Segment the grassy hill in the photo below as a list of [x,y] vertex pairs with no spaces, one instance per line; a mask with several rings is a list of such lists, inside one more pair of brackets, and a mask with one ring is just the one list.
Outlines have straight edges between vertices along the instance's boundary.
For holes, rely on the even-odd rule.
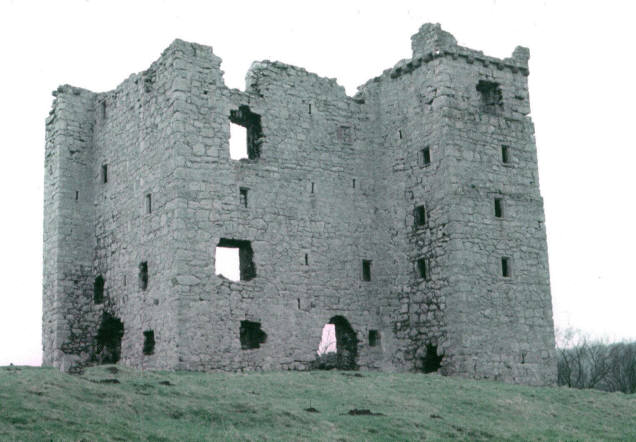
[[102,366],[89,369],[82,375],[68,375],[51,368],[0,367],[0,440],[327,440],[522,439],[605,439],[636,440],[636,395],[564,388],[539,388],[443,377],[436,375],[341,372],[336,371],[241,373],[142,372],[117,366]]

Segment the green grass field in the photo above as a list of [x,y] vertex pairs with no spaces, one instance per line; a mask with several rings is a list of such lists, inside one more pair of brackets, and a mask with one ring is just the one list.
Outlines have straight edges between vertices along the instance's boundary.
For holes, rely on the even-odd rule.
[[597,439],[636,440],[636,395],[564,388],[539,388],[418,374],[398,374],[328,371],[298,372],[236,373],[144,372],[116,366],[102,366],[89,369],[82,375],[68,375],[51,368],[0,367],[0,440],[330,440],[414,440],[435,439],[592,440]]

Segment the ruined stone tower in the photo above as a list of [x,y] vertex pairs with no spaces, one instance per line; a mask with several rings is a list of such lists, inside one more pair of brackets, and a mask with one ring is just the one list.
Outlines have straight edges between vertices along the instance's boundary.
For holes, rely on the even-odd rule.
[[[425,24],[412,38],[413,56],[364,84],[353,99],[336,82],[279,62],[256,62],[247,74],[245,92],[225,87],[220,62],[210,47],[175,40],[146,72],[131,76],[113,91],[99,94],[65,85],[58,88],[46,127],[43,326],[44,364],[72,370],[95,363],[116,361],[133,367],[198,370],[305,369],[313,365],[324,324],[335,324],[339,367],[404,371],[417,370],[532,384],[553,383],[556,371],[545,227],[527,85],[529,50],[519,47],[503,61],[461,46],[437,25]],[[215,247],[237,247],[241,263],[241,281],[231,281],[215,274]],[[228,147],[231,123],[246,127],[249,159],[231,160]]]

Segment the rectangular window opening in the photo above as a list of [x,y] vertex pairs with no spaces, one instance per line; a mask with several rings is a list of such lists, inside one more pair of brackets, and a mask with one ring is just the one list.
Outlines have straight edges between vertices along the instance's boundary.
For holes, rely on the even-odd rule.
[[150,355],[154,354],[155,341],[154,332],[153,330],[148,330],[143,332],[144,337],[143,352],[144,355]]
[[107,164],[103,164],[102,166],[101,173],[102,183],[104,183],[104,184],[108,182],[108,166]]
[[510,277],[511,275],[511,267],[510,258],[506,257],[502,257],[501,260],[501,268],[502,276],[505,277]]
[[245,320],[241,322],[239,333],[240,333],[240,337],[241,349],[245,350],[250,349],[255,349],[259,348],[261,344],[266,343],[267,335],[261,328],[261,323]]
[[403,134],[402,129],[399,129],[398,131],[399,139],[403,139]]
[[312,105],[310,102],[308,105],[308,111],[311,116],[312,113]]
[[375,347],[379,345],[380,343],[380,335],[378,331],[379,330],[369,330],[368,338],[369,346],[371,347]]
[[243,105],[236,110],[230,111],[230,158],[234,160],[247,159],[253,160],[260,158],[263,139],[263,135],[261,121],[261,116],[250,111],[249,106]]
[[503,164],[510,164],[510,147],[506,145],[502,145],[501,148],[501,159]]
[[503,106],[503,97],[501,88],[499,84],[495,82],[483,80],[480,80],[476,87],[477,90],[480,94],[480,102],[482,111],[489,113],[497,113]]
[[423,149],[419,151],[418,160],[420,167],[422,167],[430,165],[431,161],[430,150],[430,146],[429,148],[428,146]]
[[248,190],[250,189],[241,186],[240,191],[240,206],[247,208],[248,206]]
[[354,188],[355,190],[356,184],[356,180],[355,177],[352,181],[352,188]]
[[362,280],[365,281],[371,281],[371,267],[372,261],[370,260],[362,260]]
[[145,195],[145,210],[146,214],[148,214],[152,213],[152,205],[151,194],[149,193]]
[[141,290],[146,290],[148,286],[148,266],[147,262],[141,262],[139,265],[139,285]]
[[308,266],[308,256],[307,252],[304,256],[305,260],[305,266]]
[[418,227],[425,226],[427,222],[427,219],[425,206],[421,205],[417,206],[414,210],[414,220],[416,227]]
[[430,261],[426,258],[421,258],[417,260],[417,267],[418,273],[420,277],[421,278],[427,281],[430,279],[429,262]]
[[311,184],[311,194],[314,194],[315,185],[313,181]]
[[223,276],[233,281],[245,281],[253,279],[256,275],[256,268],[253,259],[253,252],[250,241],[221,238],[216,248],[215,257],[216,265],[215,274]]
[[495,198],[494,201],[495,217],[499,218],[503,218],[504,215],[503,200],[502,198]]
[[79,191],[75,191],[75,201],[78,201],[79,199]]
[[338,141],[344,144],[352,144],[352,130],[350,126],[347,126],[343,125],[338,127],[337,134]]

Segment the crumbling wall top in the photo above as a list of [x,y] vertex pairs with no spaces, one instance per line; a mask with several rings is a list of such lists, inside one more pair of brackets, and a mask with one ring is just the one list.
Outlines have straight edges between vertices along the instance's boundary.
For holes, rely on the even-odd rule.
[[413,54],[413,58],[415,58],[429,54],[433,52],[439,51],[447,49],[451,49],[457,46],[457,42],[453,35],[441,29],[440,24],[427,23],[422,25],[417,33],[411,36],[411,42]]

